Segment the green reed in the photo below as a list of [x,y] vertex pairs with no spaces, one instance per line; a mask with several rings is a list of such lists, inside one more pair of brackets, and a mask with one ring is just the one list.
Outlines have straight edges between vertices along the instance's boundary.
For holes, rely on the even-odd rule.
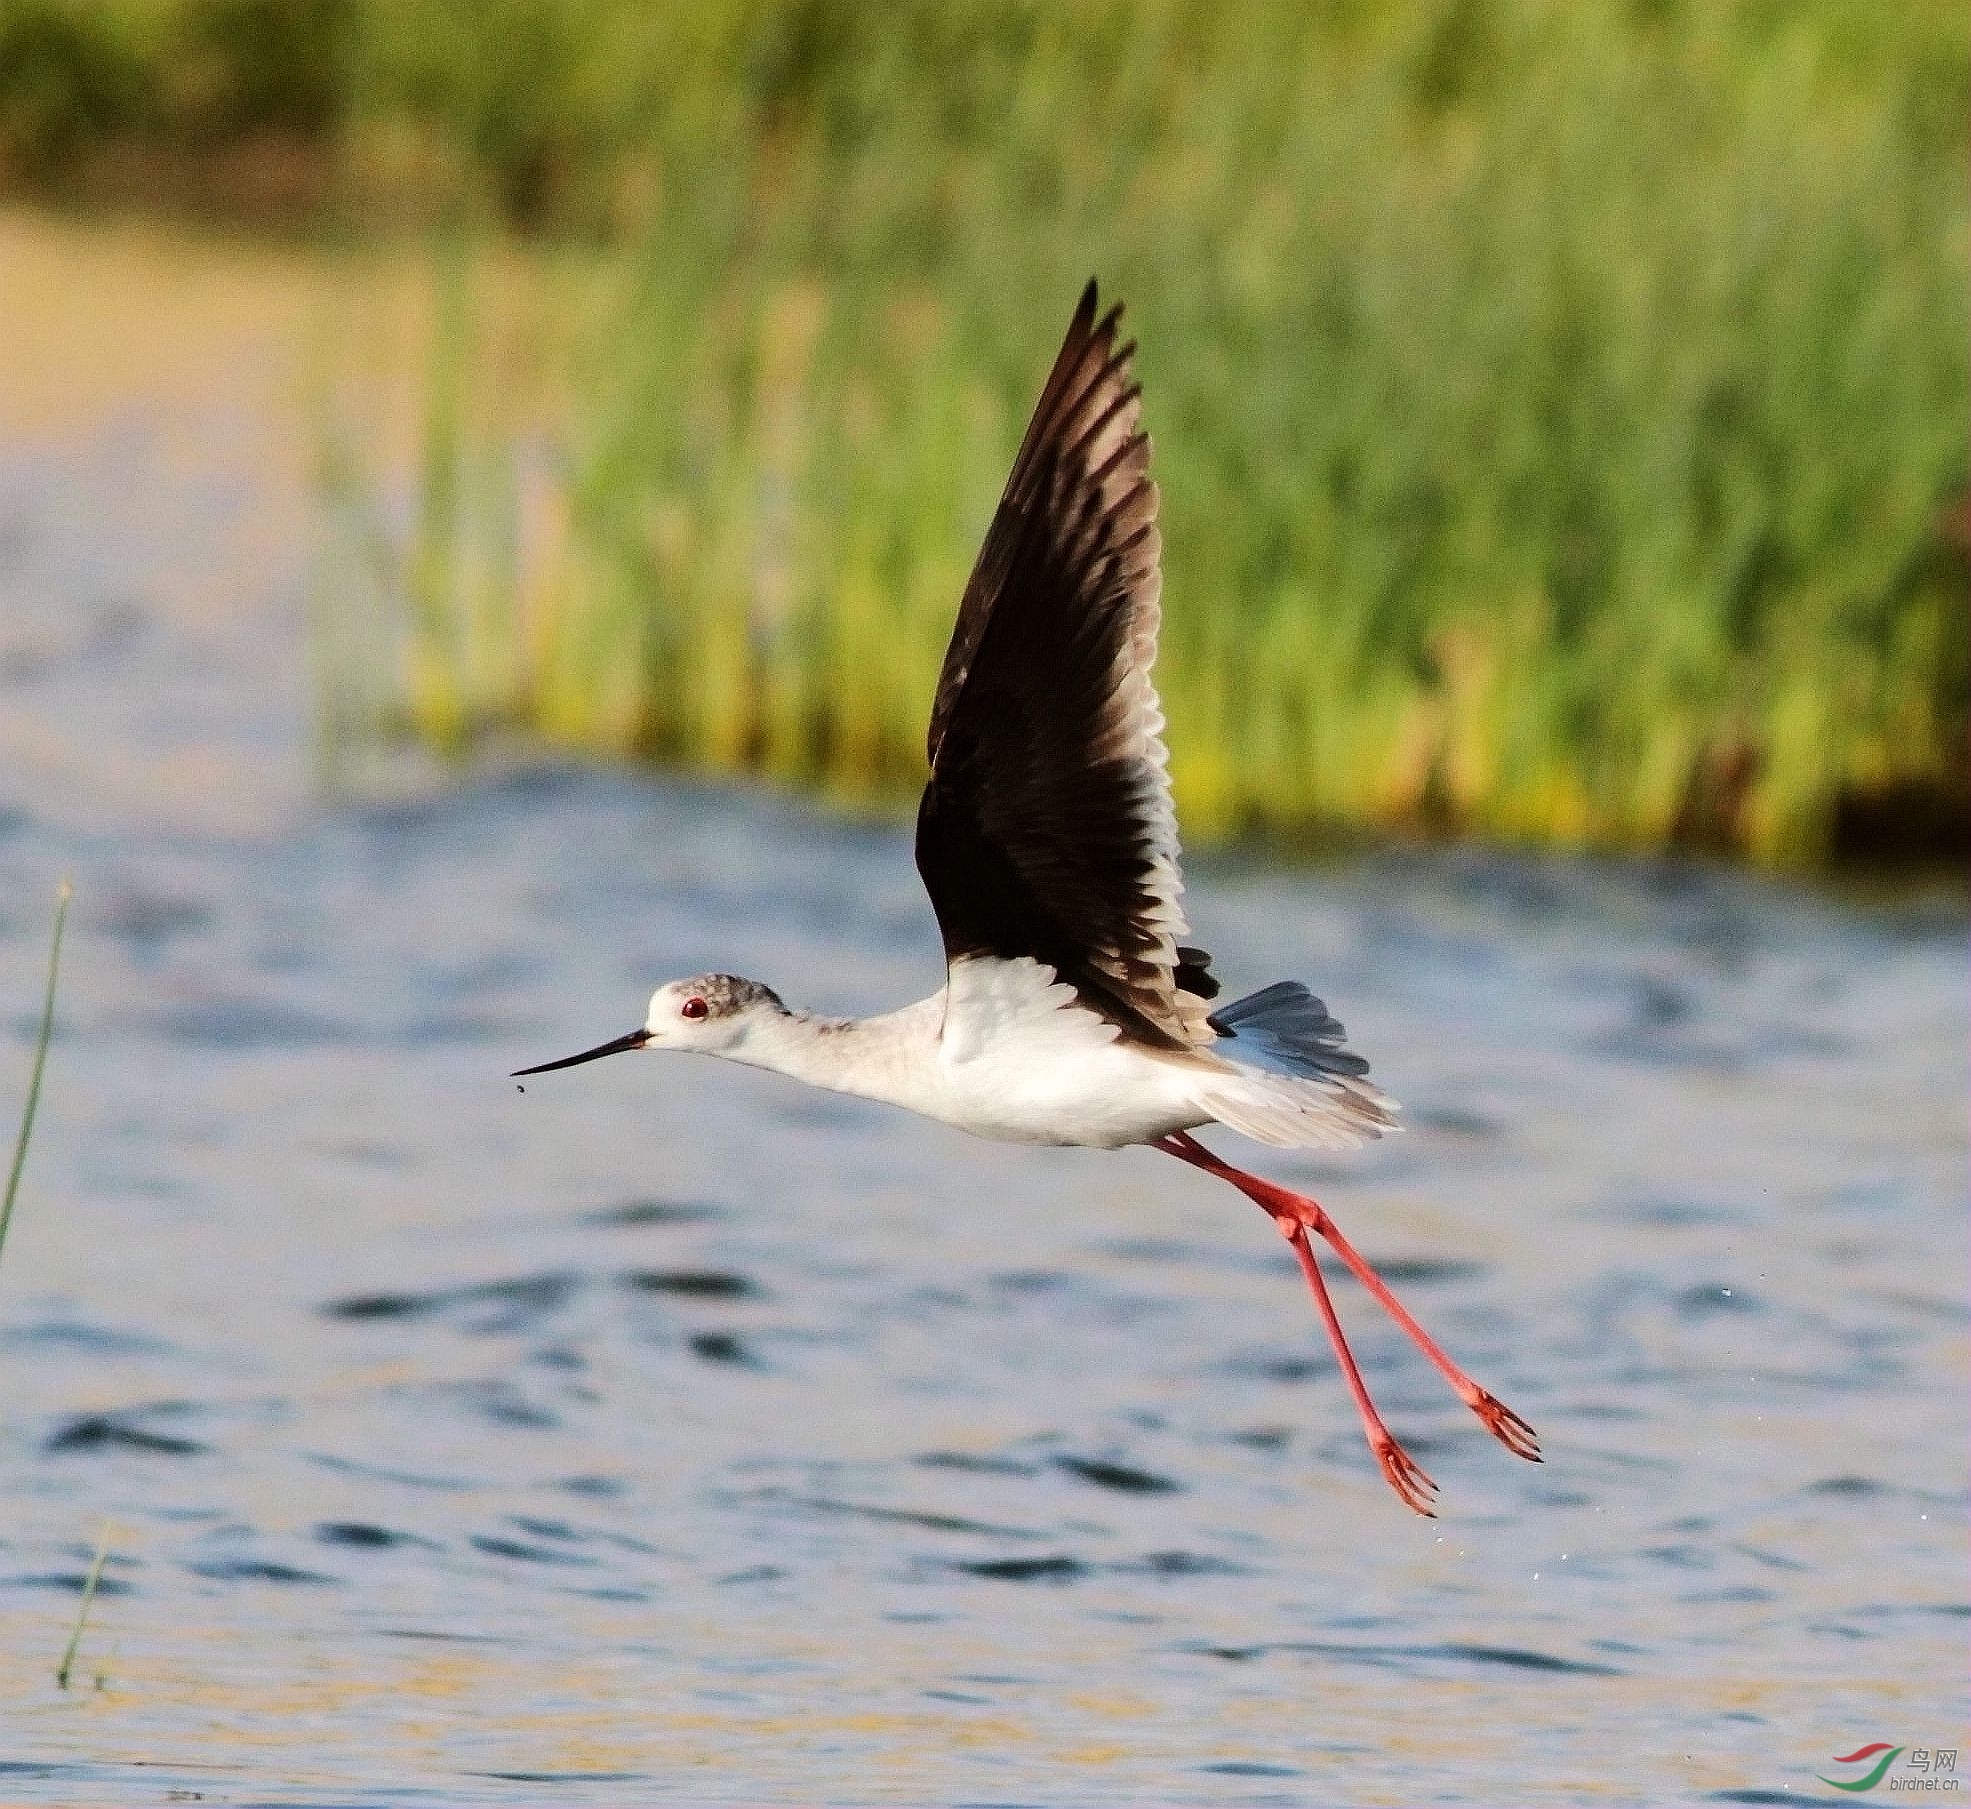
[[47,1053],[52,1037],[60,954],[67,912],[72,895],[72,886],[64,880],[58,888],[44,996],[22,1117],[4,1189],[0,1196],[0,1252],[4,1249],[20,1185],[40,1097]]
[[[76,1656],[101,1579],[109,1552],[112,1523],[106,1518],[102,1525],[93,1558],[83,1584],[77,1612],[66,1647],[56,1669],[55,1678],[58,1688],[65,1691],[69,1688]],[[95,1683],[98,1689],[103,1687],[104,1677],[99,1673]]]
[[[1729,847],[1777,864],[1824,858],[1844,808],[1909,792],[1962,800],[1971,663],[1963,596],[1969,28],[1950,6],[1714,6],[1695,0],[1459,0],[1244,9],[1186,1],[873,8],[729,3],[699,8],[665,43],[660,99],[639,126],[644,226],[582,268],[611,299],[565,335],[566,426],[546,440],[507,432],[479,357],[488,311],[469,256],[447,272],[411,526],[390,536],[360,475],[338,492],[343,536],[389,552],[363,567],[396,611],[386,715],[446,749],[509,726],[560,744],[773,776],[852,798],[905,792],[921,771],[921,727],[956,599],[1047,357],[1087,274],[1130,303],[1165,502],[1164,692],[1181,807],[1193,832],[1448,829],[1569,845]],[[651,40],[625,21],[619,57],[634,68]]]

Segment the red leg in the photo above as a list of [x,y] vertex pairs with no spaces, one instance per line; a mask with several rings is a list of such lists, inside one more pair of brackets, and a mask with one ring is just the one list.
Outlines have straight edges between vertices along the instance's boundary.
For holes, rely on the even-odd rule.
[[1405,1504],[1422,1516],[1434,1517],[1433,1500],[1437,1486],[1389,1431],[1372,1401],[1341,1326],[1305,1228],[1296,1223],[1284,1228],[1315,1300],[1361,1420],[1368,1443],[1390,1484]]
[[1322,1235],[1362,1284],[1413,1341],[1493,1434],[1517,1455],[1532,1461],[1542,1461],[1534,1428],[1470,1378],[1421,1327],[1368,1262],[1340,1232],[1319,1203],[1230,1166],[1184,1132],[1162,1139],[1156,1146],[1233,1184],[1268,1212],[1290,1238],[1290,1226]]

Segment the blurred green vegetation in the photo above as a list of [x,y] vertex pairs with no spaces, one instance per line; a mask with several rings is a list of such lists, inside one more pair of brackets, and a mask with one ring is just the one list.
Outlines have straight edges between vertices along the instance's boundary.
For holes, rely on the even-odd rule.
[[[1193,832],[1427,829],[1597,846],[1709,846],[1794,865],[1883,844],[1964,845],[1971,663],[1966,597],[1971,11],[1950,0],[1335,0],[1326,5],[759,0],[654,7],[621,0],[8,1],[0,23],[0,160],[24,181],[76,182],[119,141],[217,155],[267,136],[310,147],[342,218],[451,220],[422,466],[407,507],[357,445],[335,448],[332,609],[367,585],[392,614],[384,718],[448,748],[500,729],[870,795],[909,791],[944,635],[1021,424],[1082,280],[1130,301],[1166,507],[1164,689],[1181,804]],[[549,439],[504,427],[483,349],[491,303],[475,240],[512,230],[587,247],[559,341],[567,402]]]

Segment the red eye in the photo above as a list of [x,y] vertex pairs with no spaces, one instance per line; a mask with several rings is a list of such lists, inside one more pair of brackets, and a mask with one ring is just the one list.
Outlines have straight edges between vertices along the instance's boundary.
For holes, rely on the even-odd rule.
[[687,1020],[701,1020],[707,1017],[709,1007],[703,998],[694,996],[685,1000],[680,1007],[680,1015]]

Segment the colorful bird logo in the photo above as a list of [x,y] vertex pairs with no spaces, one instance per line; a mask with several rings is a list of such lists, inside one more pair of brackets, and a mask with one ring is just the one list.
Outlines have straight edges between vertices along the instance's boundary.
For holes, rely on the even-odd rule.
[[1815,1774],[1822,1782],[1845,1792],[1858,1793],[1872,1790],[1880,1783],[1888,1767],[1905,1748],[1878,1741],[1863,1746],[1848,1755],[1836,1755],[1832,1761],[1838,1765],[1853,1765],[1863,1763],[1879,1754],[1881,1758],[1863,1775],[1850,1781],[1842,1781]]

